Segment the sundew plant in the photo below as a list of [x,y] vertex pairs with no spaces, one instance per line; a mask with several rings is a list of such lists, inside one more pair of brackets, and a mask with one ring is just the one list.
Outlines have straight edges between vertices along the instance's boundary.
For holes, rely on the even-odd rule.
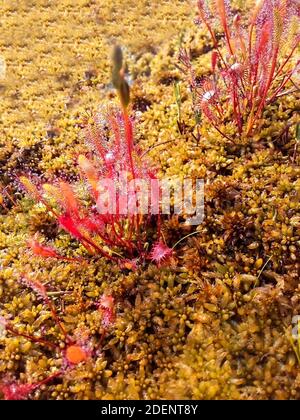
[[[61,180],[40,185],[26,176],[20,176],[19,180],[28,193],[38,202],[42,204],[57,220],[58,224],[80,242],[90,254],[100,256],[117,262],[128,269],[135,269],[138,264],[148,259],[159,263],[172,255],[172,250],[163,243],[160,236],[161,216],[158,209],[154,215],[152,209],[158,207],[160,192],[158,187],[153,199],[143,215],[139,208],[144,193],[136,183],[140,180],[151,189],[151,183],[157,180],[156,172],[141,150],[134,142],[133,124],[127,109],[130,101],[130,88],[125,79],[122,50],[118,46],[113,49],[112,80],[120,99],[121,109],[111,107],[107,110],[98,112],[84,130],[85,139],[90,151],[90,155],[79,155],[77,161],[78,166],[83,183],[81,201],[76,192],[80,187]],[[28,244],[34,254],[49,258],[65,259],[53,249],[39,243],[36,237],[29,239]],[[149,230],[153,231],[153,248],[149,250],[148,235]],[[133,188],[128,187],[129,182]]]
[[[263,120],[263,113],[266,106],[275,102],[278,98],[297,91],[298,87],[293,80],[299,70],[299,59],[296,54],[300,39],[299,26],[299,5],[297,1],[275,0],[258,1],[245,19],[239,12],[232,10],[228,1],[211,1],[199,0],[197,22],[200,26],[204,25],[210,36],[213,48],[211,56],[211,77],[206,77],[199,82],[195,78],[195,73],[192,68],[187,51],[181,51],[181,62],[189,79],[190,86],[194,94],[196,108],[206,117],[219,133],[230,139],[230,135],[224,133],[223,126],[229,119],[229,112],[233,117],[234,123],[238,136],[250,136],[261,127]],[[220,42],[220,33],[224,35]]]

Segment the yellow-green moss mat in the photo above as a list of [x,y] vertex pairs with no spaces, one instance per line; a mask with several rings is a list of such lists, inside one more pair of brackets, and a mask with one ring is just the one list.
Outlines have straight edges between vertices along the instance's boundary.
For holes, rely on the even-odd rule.
[[[300,398],[300,373],[298,361],[290,341],[293,315],[300,314],[299,289],[299,153],[294,157],[295,137],[292,132],[288,145],[276,140],[288,121],[295,124],[297,117],[296,98],[287,97],[267,110],[263,130],[246,145],[230,148],[204,123],[201,128],[201,140],[198,146],[190,135],[179,136],[176,123],[177,114],[173,85],[181,76],[175,67],[180,42],[192,48],[198,75],[206,74],[211,56],[202,52],[208,40],[192,23],[193,13],[188,2],[115,1],[113,6],[104,1],[26,1],[3,1],[1,7],[0,54],[5,58],[7,66],[6,78],[1,81],[1,131],[0,168],[1,182],[6,185],[14,173],[31,170],[44,177],[73,176],[75,155],[86,148],[79,134],[82,120],[103,103],[114,98],[109,79],[109,52],[114,39],[124,45],[126,58],[134,82],[132,106],[137,113],[136,138],[145,150],[160,143],[172,140],[168,145],[152,148],[149,153],[162,174],[201,177],[209,183],[206,193],[206,215],[204,223],[198,227],[200,234],[190,239],[178,249],[176,268],[158,269],[151,265],[136,272],[125,272],[102,260],[93,260],[86,266],[31,258],[25,247],[26,237],[38,230],[66,254],[80,254],[84,251],[66,234],[58,230],[42,208],[19,194],[17,206],[0,212],[0,298],[2,314],[11,315],[15,326],[34,335],[46,324],[49,335],[63,346],[62,338],[47,309],[32,293],[17,281],[23,271],[35,272],[43,282],[48,282],[54,301],[70,334],[77,328],[88,329],[93,345],[102,328],[99,312],[84,306],[91,299],[97,299],[106,291],[116,296],[118,312],[117,320],[103,344],[103,351],[99,356],[32,394],[33,399],[155,398]],[[7,334],[0,342],[0,375],[13,375],[26,383],[42,379],[62,364],[61,354]],[[172,244],[187,232],[175,218],[165,223],[166,240]],[[192,125],[191,103],[182,83],[184,118]]]

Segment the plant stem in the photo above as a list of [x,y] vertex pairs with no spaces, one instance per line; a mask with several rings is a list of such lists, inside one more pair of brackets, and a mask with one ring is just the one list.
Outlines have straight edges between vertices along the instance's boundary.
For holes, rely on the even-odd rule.
[[184,240],[189,237],[200,233],[199,231],[195,231],[186,235],[182,238],[177,241],[172,247],[172,249],[176,249],[175,248],[178,244]]

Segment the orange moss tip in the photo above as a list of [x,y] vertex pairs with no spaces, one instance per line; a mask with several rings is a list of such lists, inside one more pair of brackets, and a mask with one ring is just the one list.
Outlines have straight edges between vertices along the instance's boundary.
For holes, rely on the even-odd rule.
[[66,351],[66,358],[69,363],[76,365],[87,360],[87,354],[85,350],[81,347],[77,345],[72,345],[68,347]]
[[138,260],[136,259],[131,259],[133,260],[127,259],[123,260],[120,260],[119,265],[121,269],[125,269],[129,270],[136,271],[138,267]]

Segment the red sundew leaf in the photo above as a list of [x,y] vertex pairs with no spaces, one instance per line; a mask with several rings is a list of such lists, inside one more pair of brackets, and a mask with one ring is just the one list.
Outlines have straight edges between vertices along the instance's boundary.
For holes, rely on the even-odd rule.
[[[87,144],[95,151],[97,155],[103,159],[104,159],[105,154],[106,150],[104,146],[103,145],[103,136],[101,130],[97,130],[93,127],[89,126],[85,129],[85,139]],[[95,116],[94,119],[96,119]]]
[[198,11],[199,9],[200,21],[199,18],[196,22],[199,26],[202,20],[207,26],[209,20],[212,19],[212,14],[210,8],[208,4],[208,1],[200,0],[198,0],[197,3]]
[[206,117],[211,121],[213,122],[217,122],[217,118],[214,114],[210,107],[209,103],[206,101],[202,100],[200,104],[200,106],[201,110]]
[[151,251],[150,255],[150,259],[154,262],[159,266],[163,263],[166,263],[172,256],[174,252],[174,250],[166,245],[161,241],[157,241],[159,242],[155,243]]
[[33,237],[33,238],[28,239],[27,244],[28,247],[30,248],[34,255],[39,256],[46,258],[51,257],[56,258],[60,258],[60,255],[53,248],[46,246],[45,246],[40,243]]
[[58,221],[61,227],[68,232],[77,239],[81,240],[84,238],[83,237],[77,226],[79,225],[78,221],[77,220],[72,218],[70,215],[66,214],[65,214],[58,217]]
[[224,27],[226,23],[226,13],[225,4],[224,0],[215,0],[216,9],[218,13],[223,26]]
[[38,382],[30,384],[30,383],[25,384],[21,384],[19,381],[13,380],[9,378],[5,378],[1,384],[0,382],[0,393],[2,393],[4,397],[4,400],[26,400],[33,391],[37,389],[41,386],[51,381],[55,378],[61,375],[62,371],[59,371]]
[[210,78],[205,78],[201,83],[199,87],[199,94],[201,98],[205,101],[209,102],[213,102],[217,97],[218,93],[217,87],[213,80],[208,79]]
[[35,384],[21,384],[17,382],[9,382],[11,383],[6,383],[0,384],[0,391],[3,395],[4,396],[4,400],[26,400],[31,392],[38,388],[39,385]]
[[95,244],[94,244],[88,235],[87,231],[83,234],[80,229],[81,225],[81,221],[79,220],[74,219],[70,216],[66,214],[58,217],[58,221],[61,227],[69,233],[74,237],[79,240],[82,244],[91,254],[95,254],[96,251],[101,253],[103,255],[105,254],[106,257],[109,258],[109,255],[107,253],[103,252],[103,250]]
[[78,158],[78,163],[79,167],[83,173],[90,185],[92,189],[94,196],[98,197],[97,187],[99,179],[98,173],[95,167],[88,158],[87,159],[84,155],[80,155]]
[[216,87],[213,81],[208,79],[205,79],[201,84],[199,87],[199,91],[198,92],[201,100],[200,101],[199,105],[201,110],[208,119],[213,122],[217,122],[217,117],[215,114],[216,111],[212,109],[212,105],[214,105],[218,100],[218,92]]
[[215,71],[218,60],[218,53],[215,51],[212,52],[211,61],[211,65],[212,73],[216,72]]
[[72,188],[68,183],[64,182],[60,182],[59,187],[60,185],[60,189],[62,196],[62,200],[67,213],[74,215],[79,218],[79,213],[77,200],[75,196],[74,192]]
[[24,176],[20,176],[19,179],[20,182],[25,189],[26,191],[34,200],[39,201],[41,200],[41,195],[37,188],[30,179]]
[[271,31],[271,22],[269,21],[267,21],[263,26],[258,43],[255,59],[256,63],[262,55],[266,49],[268,45],[269,39],[270,41]]
[[47,291],[43,284],[40,281],[36,280],[32,280],[25,276],[22,276],[20,279],[21,282],[25,285],[30,288],[36,293],[44,300],[48,301]]
[[255,23],[257,19],[257,17],[263,5],[264,0],[257,0],[254,8],[252,13],[251,22],[252,24],[256,24]]
[[240,50],[242,54],[241,54],[243,62],[247,57],[247,46],[246,48],[247,40],[243,29],[241,26],[241,17],[239,14],[235,14],[233,21],[233,24],[235,29],[234,42],[235,47],[235,51]]
[[120,152],[121,138],[121,134],[119,125],[117,119],[114,115],[110,115],[109,118],[110,125],[114,134],[114,137],[115,151],[118,156]]
[[43,189],[46,194],[51,198],[55,200],[55,202],[58,202],[64,209],[64,204],[62,195],[59,189],[56,185],[46,183],[44,184],[43,185]]
[[238,63],[233,63],[228,70],[224,71],[224,74],[227,76],[231,77],[232,81],[235,83],[237,83],[239,78],[242,78],[245,72],[245,68],[242,64]]
[[110,231],[109,235],[108,232],[106,228],[106,224],[109,224],[110,221],[109,218],[104,215],[99,216],[89,217],[82,219],[81,218],[79,222],[82,229],[84,231],[88,234],[87,235],[91,234],[98,235],[101,239],[103,241],[108,245],[113,246],[111,245],[115,245],[114,240],[114,236]]
[[58,253],[54,248],[46,246],[43,245],[39,242],[34,237],[29,239],[28,238],[27,245],[31,250],[33,254],[39,257],[46,258],[57,258],[55,259],[70,261],[83,262],[83,260],[82,259],[72,258],[65,257]]
[[102,314],[102,325],[106,328],[110,326],[114,323],[116,314],[115,313],[115,305],[114,298],[110,295],[103,295],[100,299],[99,304],[99,308]]
[[229,28],[228,24],[227,9],[229,9],[228,3],[223,0],[215,0],[215,4],[217,12],[219,15],[220,20],[225,33],[226,41],[227,39],[228,49],[231,55],[233,55],[233,52],[231,44],[231,37]]
[[95,216],[91,217],[86,217],[82,219],[80,219],[80,224],[91,233],[99,233],[99,234],[103,233],[105,226],[104,218],[100,216]]

